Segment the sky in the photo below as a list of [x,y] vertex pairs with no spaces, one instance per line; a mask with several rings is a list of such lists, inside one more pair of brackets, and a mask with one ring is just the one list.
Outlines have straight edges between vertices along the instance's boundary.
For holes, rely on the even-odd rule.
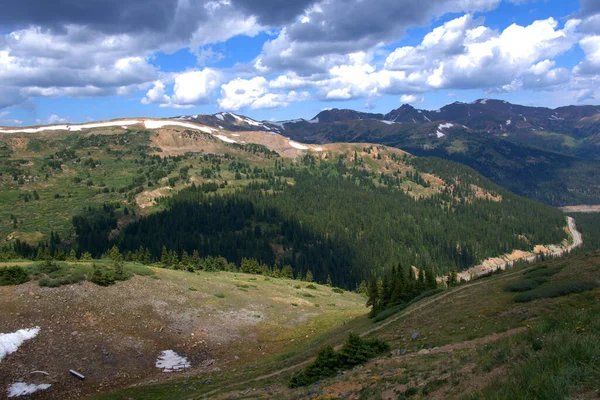
[[0,125],[15,126],[81,122],[130,117],[168,117],[229,111],[261,120],[311,119],[323,109],[342,108],[385,113],[406,103],[422,109],[436,109],[456,101],[468,102],[480,98],[496,98],[519,104],[552,107],[574,104],[600,104],[600,1],[594,0],[232,0],[5,0],[0,15]]

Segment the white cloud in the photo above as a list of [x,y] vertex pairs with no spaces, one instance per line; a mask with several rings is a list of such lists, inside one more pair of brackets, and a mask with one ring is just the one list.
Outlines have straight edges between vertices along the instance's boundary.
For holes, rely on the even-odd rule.
[[65,123],[69,121],[69,118],[67,117],[61,117],[55,114],[51,114],[47,119],[47,123],[50,124],[58,124]]
[[406,94],[401,96],[400,101],[402,103],[406,103],[410,104],[421,103],[424,101],[424,96],[420,95],[413,95],[415,94],[407,95]]
[[217,71],[207,68],[200,71],[192,71],[180,74],[175,78],[173,102],[177,104],[199,104],[207,101],[209,96],[217,89],[220,79],[220,75]]
[[199,104],[207,103],[218,87],[221,79],[221,73],[208,67],[203,70],[193,70],[174,75],[168,78],[173,80],[172,96],[165,94],[165,82],[159,80],[154,82],[153,86],[142,100],[142,104],[157,104],[162,107],[183,108],[189,108]]
[[559,23],[553,19],[534,21],[529,27],[512,24],[499,34],[484,26],[470,16],[466,15],[446,23],[425,36],[421,44],[415,47],[405,47],[397,49],[388,56],[385,63],[386,67],[393,70],[417,73],[429,89],[447,88],[464,89],[476,88],[493,90],[521,80],[524,87],[530,86],[537,88],[563,83],[567,78],[567,71],[548,67],[554,65],[550,59],[570,50],[578,39],[577,28],[579,20],[569,20],[562,29],[557,29]]
[[592,74],[596,74],[600,73],[600,36],[595,35],[585,37],[578,43],[585,54],[585,58],[579,65],[574,68],[574,72],[581,75]]
[[268,81],[263,77],[255,77],[251,79],[245,79],[237,78],[221,86],[221,97],[218,101],[219,106],[223,109],[230,110],[237,110],[248,107],[253,109],[286,107],[291,102],[295,102],[308,100],[310,96],[308,92],[301,92],[291,91],[287,93],[283,92],[269,92],[270,86]]

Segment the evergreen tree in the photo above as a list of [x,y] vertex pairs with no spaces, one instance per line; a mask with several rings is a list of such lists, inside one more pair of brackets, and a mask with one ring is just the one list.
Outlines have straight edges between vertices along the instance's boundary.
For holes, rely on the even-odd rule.
[[426,286],[427,289],[432,290],[437,288],[437,281],[432,269],[428,269],[425,274]]
[[369,281],[367,291],[367,300],[366,307],[372,307],[371,314],[375,314],[379,308],[379,301],[380,297],[379,294],[379,290],[376,276],[374,274]]
[[447,278],[447,286],[449,287],[456,286],[457,282],[458,284],[457,272],[455,267],[452,267],[449,274]]
[[281,273],[282,277],[289,279],[294,279],[294,276],[293,269],[290,265],[286,265],[282,268]]
[[331,287],[333,284],[331,278],[331,276],[329,275],[327,276],[327,280],[326,282],[327,286]]
[[167,267],[171,264],[171,260],[168,253],[167,249],[165,245],[163,245],[162,248],[161,256],[160,260],[161,264],[165,267]]
[[305,281],[308,282],[313,282],[313,276],[311,271],[309,270],[307,270],[305,277]]
[[382,288],[380,305],[379,307],[383,309],[383,308],[387,307],[391,304],[392,292],[391,281],[387,274],[384,274],[382,282]]

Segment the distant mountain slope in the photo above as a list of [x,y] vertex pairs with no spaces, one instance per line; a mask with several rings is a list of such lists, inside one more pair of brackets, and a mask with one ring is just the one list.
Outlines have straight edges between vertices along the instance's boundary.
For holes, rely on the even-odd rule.
[[285,135],[307,143],[362,142],[378,143],[400,148],[418,155],[431,155],[460,162],[472,167],[497,183],[519,194],[554,205],[562,205],[600,202],[600,106],[571,106],[554,109],[520,106],[497,100],[479,100],[472,103],[453,103],[435,111],[419,110],[409,105],[405,105],[384,115],[360,113],[349,110],[330,110],[319,113],[310,123],[303,121],[284,123]]

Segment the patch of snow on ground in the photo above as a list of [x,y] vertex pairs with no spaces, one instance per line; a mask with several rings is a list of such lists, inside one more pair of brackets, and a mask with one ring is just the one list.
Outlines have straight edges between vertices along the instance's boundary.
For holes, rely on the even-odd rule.
[[312,124],[317,123],[319,123],[319,119],[320,118],[316,117],[315,118],[308,121],[308,122]]
[[37,336],[41,328],[37,327],[36,328],[26,329],[22,329],[15,332],[14,333],[0,334],[0,361],[5,357],[10,354],[15,352],[21,346],[24,341],[29,340]]
[[262,126],[263,124],[259,122],[252,120],[248,118],[246,118],[245,121],[248,124],[254,126]]
[[214,135],[214,136],[223,141],[229,143],[237,143],[236,141],[225,136],[221,135]]
[[379,121],[385,124],[390,125],[392,125],[396,123],[393,121],[381,120]]
[[231,136],[239,137],[241,135],[239,134],[231,134]]
[[478,103],[483,104],[485,104],[483,105],[487,104],[488,99],[483,99]]
[[506,121],[506,125],[509,126],[507,125],[511,125],[512,122],[510,119]]
[[446,123],[444,124],[440,124],[438,128],[439,129],[441,130],[442,129],[452,128],[454,125],[451,123]]
[[319,147],[313,149],[318,152],[322,152],[323,150],[323,148]]
[[224,119],[223,115],[221,114],[216,114],[215,117],[220,120],[223,121]]
[[244,121],[244,119],[237,115],[232,113],[227,113],[236,119],[240,121]]
[[424,119],[428,121],[429,122],[433,122],[425,115],[424,114]]
[[279,126],[281,128],[285,130],[285,126],[283,125],[288,121],[270,121],[269,123],[273,125]]
[[167,351],[162,351],[155,365],[158,369],[163,369],[163,372],[177,372],[191,367],[191,364],[187,358],[179,355],[172,350],[165,350]]
[[8,387],[8,398],[17,397],[32,394],[40,390],[45,390],[52,386],[49,384],[29,384],[21,382],[17,382]]
[[437,138],[441,138],[445,136],[446,135],[438,130],[436,133],[437,137]]
[[308,148],[308,147],[301,144],[293,141],[289,141],[290,146],[291,146],[297,149],[302,150],[307,150]]
[[211,134],[213,130],[207,127],[199,126],[195,124],[174,121],[162,120],[144,120],[144,124],[147,129],[156,129],[161,128],[168,125],[175,126],[179,126],[192,129],[199,130]]
[[96,128],[116,126],[120,126],[120,127],[138,124],[141,122],[137,120],[122,120],[120,121],[112,121],[96,123],[83,124],[79,125],[70,125],[67,129],[71,131],[80,131],[84,129],[91,129]]

